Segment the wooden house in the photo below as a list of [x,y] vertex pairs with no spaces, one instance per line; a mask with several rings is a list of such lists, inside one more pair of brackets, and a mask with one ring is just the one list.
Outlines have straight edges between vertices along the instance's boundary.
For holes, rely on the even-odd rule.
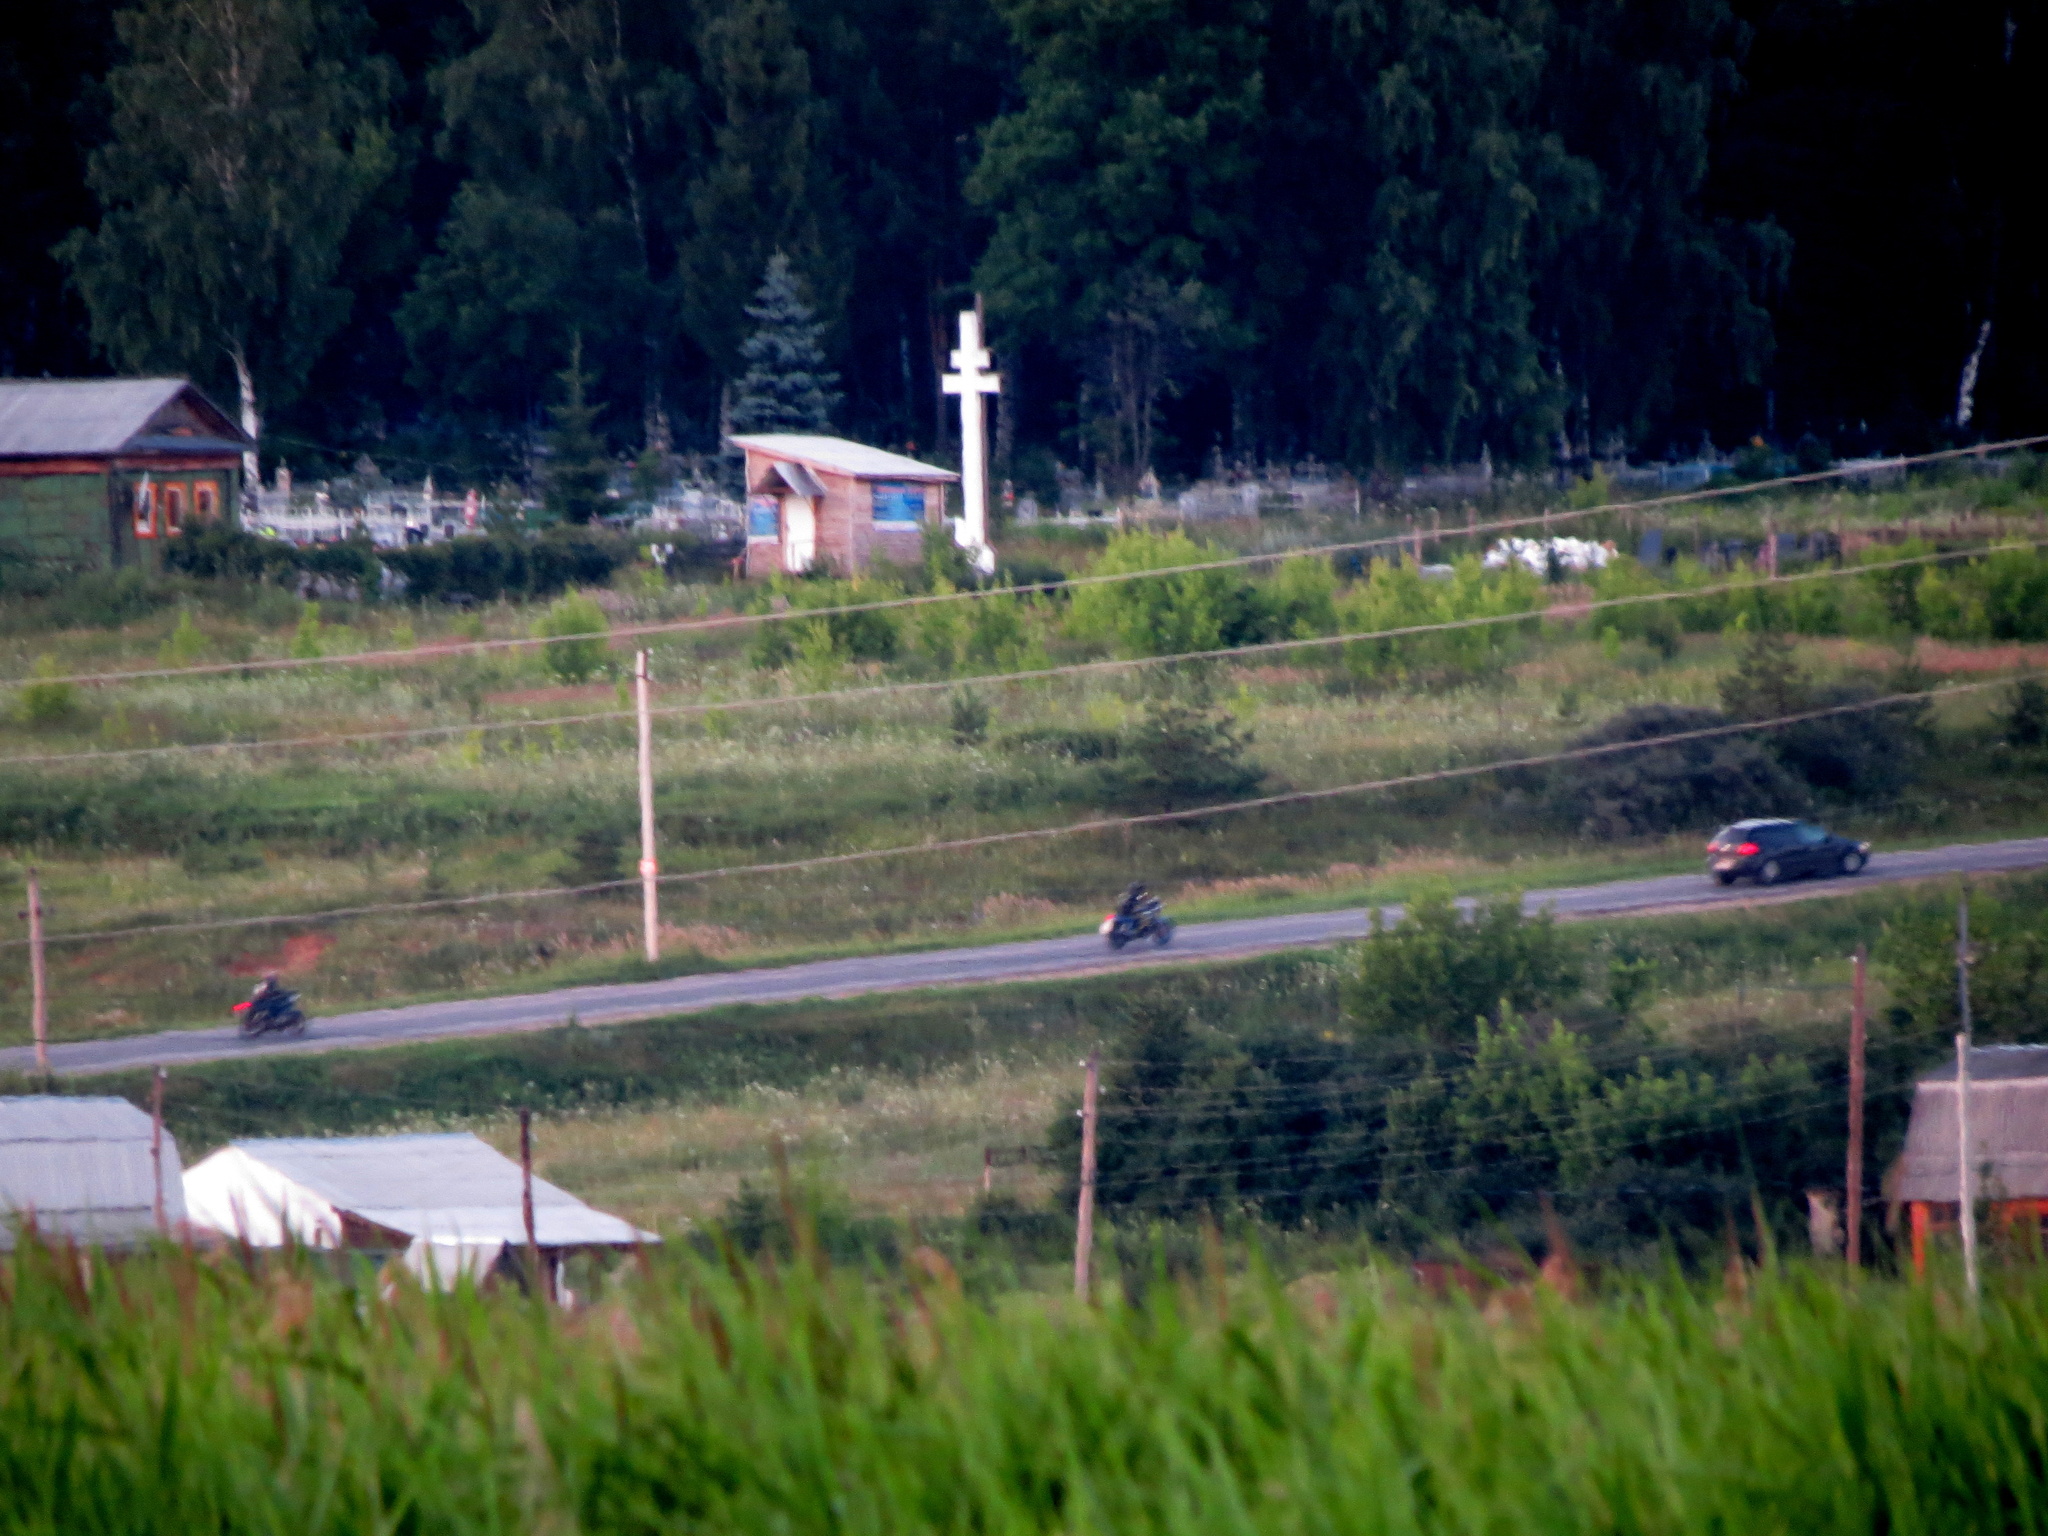
[[[1969,1102],[1974,1188],[1984,1230],[2039,1230],[2048,1212],[2048,1045],[1975,1047],[1969,1053]],[[1892,1198],[1908,1207],[1914,1270],[1924,1271],[1930,1242],[1936,1234],[1955,1232],[1958,1226],[1960,1165],[1955,1062],[1951,1061],[1917,1082],[1907,1137]]]
[[132,565],[155,566],[167,544],[194,526],[236,518],[244,453],[254,446],[238,425],[186,380],[158,379],[50,380],[0,379],[0,555],[70,572]]
[[945,486],[959,478],[955,473],[890,452],[836,437],[798,434],[758,434],[731,437],[730,442],[744,452],[747,496],[745,573],[753,579],[822,569],[846,576],[863,572],[877,559],[914,566],[920,558],[924,528],[940,524],[945,512]]

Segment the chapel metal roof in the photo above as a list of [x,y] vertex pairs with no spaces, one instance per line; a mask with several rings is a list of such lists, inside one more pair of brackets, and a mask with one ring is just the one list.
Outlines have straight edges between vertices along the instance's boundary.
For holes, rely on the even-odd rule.
[[[239,451],[250,443],[241,430],[188,381],[176,378],[45,380],[0,379],[0,456],[27,457],[112,454],[124,451]],[[173,407],[182,407],[177,416],[197,418],[207,429],[202,436],[150,430]]]
[[[346,1138],[281,1138],[238,1140],[227,1148],[261,1164],[338,1210],[410,1237],[443,1240],[525,1242],[520,1166],[469,1132]],[[537,1176],[532,1182],[537,1242],[543,1247],[627,1245],[659,1239],[619,1218],[597,1210]],[[203,1184],[210,1158],[195,1166],[193,1173]]]
[[[1971,1139],[1976,1151],[1977,1190],[1986,1200],[2048,1198],[2048,1045],[1975,1047],[1969,1054]],[[1917,1082],[1903,1158],[1898,1198],[1903,1201],[1955,1202],[1959,1184],[1956,1067],[1952,1058]]]
[[864,478],[901,479],[947,482],[957,481],[959,476],[954,472],[881,449],[833,436],[780,433],[737,435],[728,440],[742,449],[793,460],[812,468]]
[[[0,1250],[12,1248],[18,1228],[31,1220],[42,1233],[101,1243],[129,1243],[155,1234],[156,1171],[151,1158],[151,1117],[119,1097],[28,1096],[0,1098]],[[176,1140],[166,1131],[161,1147],[165,1222],[174,1226],[186,1218]]]

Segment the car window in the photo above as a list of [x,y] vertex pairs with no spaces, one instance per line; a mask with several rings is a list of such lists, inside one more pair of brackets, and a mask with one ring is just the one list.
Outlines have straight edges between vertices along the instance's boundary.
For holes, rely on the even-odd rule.
[[1802,845],[1815,846],[1827,842],[1828,834],[1824,829],[1814,825],[1801,823],[1796,829],[1797,839]]

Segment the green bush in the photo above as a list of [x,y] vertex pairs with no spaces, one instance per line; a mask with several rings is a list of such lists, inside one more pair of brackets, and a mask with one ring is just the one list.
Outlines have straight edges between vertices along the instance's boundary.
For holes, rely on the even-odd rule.
[[1450,580],[1425,579],[1414,566],[1374,561],[1366,581],[1337,596],[1336,611],[1344,632],[1367,632],[1489,618],[1504,621],[1442,632],[1353,642],[1342,647],[1342,666],[1361,684],[1381,686],[1411,683],[1447,685],[1496,674],[1517,655],[1539,626],[1540,581],[1518,564],[1502,572],[1485,571],[1475,555],[1458,561]]
[[[1766,746],[1751,735],[1731,735],[1673,742],[1567,762],[1552,768],[1542,791],[1549,814],[1582,835],[1603,840],[1709,830],[1713,825],[1745,816],[1793,813],[1809,798]],[[1660,704],[1633,706],[1573,740],[1574,747],[1644,742],[1727,724],[1729,718],[1712,710]]]
[[[2004,901],[1979,893],[1970,902],[1972,1024],[1980,1041],[2037,1041],[2048,1022],[2048,914],[2038,905]],[[1876,955],[1886,975],[1898,1019],[1934,1051],[1959,1027],[1960,1009],[1956,965],[1957,922],[1953,903],[1944,910],[1904,908],[1888,923]]]
[[69,721],[77,711],[77,689],[72,683],[54,680],[62,676],[62,670],[53,656],[45,654],[38,657],[32,669],[32,677],[40,680],[24,684],[19,691],[17,714],[21,721],[32,728],[45,729],[57,727]]
[[1123,803],[1146,810],[1170,810],[1235,799],[1254,793],[1267,774],[1247,753],[1253,739],[1225,711],[1168,700],[1154,702],[1123,742],[1115,761],[1103,770],[1112,795]]
[[579,593],[558,598],[533,626],[533,635],[551,642],[542,647],[542,659],[549,673],[563,683],[578,684],[585,682],[607,664],[609,657],[608,622],[602,608],[589,596]]
[[[1067,622],[1068,632],[1078,639],[1107,646],[1123,657],[1156,656],[1215,649],[1265,638],[1267,624],[1257,590],[1233,569],[1184,572],[1170,576],[1075,586]],[[1227,559],[1230,552],[1193,540],[1181,532],[1157,533],[1142,530],[1116,533],[1084,576],[1123,575]]]
[[1376,909],[1370,935],[1357,949],[1357,968],[1345,1000],[1346,1019],[1364,1038],[1413,1040],[1433,1045],[1470,1045],[1480,1019],[1501,1017],[1503,1007],[1524,1011],[1551,1007],[1579,989],[1579,961],[1548,914],[1525,917],[1518,892],[1475,905],[1469,916],[1459,909],[1447,888],[1429,891],[1408,904],[1398,923],[1389,925]]

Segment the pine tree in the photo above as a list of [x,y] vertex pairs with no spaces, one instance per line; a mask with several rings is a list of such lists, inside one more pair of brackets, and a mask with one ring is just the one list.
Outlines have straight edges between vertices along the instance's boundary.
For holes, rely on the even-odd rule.
[[562,402],[549,408],[554,425],[548,436],[549,460],[545,474],[545,505],[550,512],[565,521],[580,524],[589,522],[606,508],[611,464],[595,424],[602,408],[587,399],[591,376],[582,365],[582,344],[580,333],[573,341],[569,366],[557,375],[565,390]]
[[827,429],[831,412],[841,398],[835,390],[839,375],[827,370],[819,338],[823,329],[800,297],[788,257],[779,252],[771,258],[755,300],[745,311],[758,327],[740,349],[749,368],[737,387],[730,414],[736,432],[805,432]]

